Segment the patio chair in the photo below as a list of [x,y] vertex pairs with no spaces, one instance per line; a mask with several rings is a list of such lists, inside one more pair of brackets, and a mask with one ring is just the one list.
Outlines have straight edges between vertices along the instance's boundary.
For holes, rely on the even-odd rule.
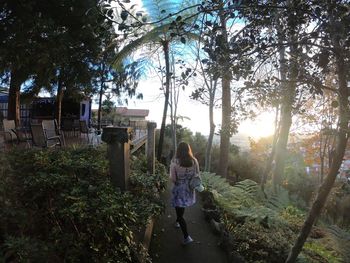
[[15,132],[16,127],[15,125],[15,121],[13,120],[8,120],[4,119],[3,121],[4,135],[4,139],[5,143],[12,143],[17,142],[17,136]]
[[[96,131],[92,128],[89,128],[85,120],[81,120],[79,121],[80,129],[80,135],[82,134],[86,134],[88,142],[89,144],[90,142],[90,136],[88,135],[96,133],[94,132]],[[92,137],[91,140],[92,142]]]
[[31,125],[32,141],[33,146],[42,147],[42,148],[58,146],[62,146],[62,144],[60,136],[56,136],[48,137],[45,131],[42,123],[40,124],[34,124],[32,123]]
[[60,140],[63,145],[65,145],[65,141],[63,133],[61,132],[59,128],[56,120],[44,120],[43,119],[42,124],[45,134],[46,138],[60,137]]
[[5,119],[3,120],[4,136],[4,140],[5,144],[11,144],[13,145],[14,143],[19,144],[23,142],[26,143],[27,146],[30,147],[30,142],[29,144],[30,138],[28,138],[25,130],[21,128],[17,127],[16,128],[15,121],[13,120],[9,120]]

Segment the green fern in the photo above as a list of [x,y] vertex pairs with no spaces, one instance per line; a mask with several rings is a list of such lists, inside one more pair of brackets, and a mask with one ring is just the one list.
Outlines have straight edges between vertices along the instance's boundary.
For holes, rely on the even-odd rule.
[[342,229],[335,225],[331,225],[333,226],[329,226],[328,229],[331,234],[340,239],[350,242],[350,233]]
[[235,218],[240,221],[259,221],[257,222],[267,221],[266,224],[270,224],[271,219],[274,223],[277,218],[277,212],[265,206],[261,191],[257,183],[251,180],[244,180],[232,186],[222,177],[211,173],[204,172],[201,176],[205,188],[212,193],[216,202],[230,217]]
[[323,257],[321,258],[327,261],[325,262],[334,263],[341,263],[342,261],[338,256],[334,254],[334,250],[333,249],[331,250],[323,245],[322,243],[316,241],[314,242],[306,242],[303,247],[303,250],[305,254],[313,254]]
[[267,189],[266,193],[267,197],[266,202],[266,206],[272,209],[277,210],[282,210],[291,205],[291,200],[290,202],[289,194],[287,190],[283,188],[280,188],[276,193],[271,189]]
[[329,226],[327,230],[328,230],[330,240],[328,241],[332,244],[330,244],[333,248],[335,250],[341,255],[345,263],[346,262],[350,262],[350,233],[334,225],[331,226]]

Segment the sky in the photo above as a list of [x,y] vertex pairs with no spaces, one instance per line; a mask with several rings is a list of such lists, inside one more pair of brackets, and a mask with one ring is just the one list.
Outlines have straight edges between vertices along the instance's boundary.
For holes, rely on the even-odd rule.
[[[164,97],[161,90],[159,90],[160,84],[159,80],[155,78],[149,78],[147,79],[141,80],[137,90],[143,94],[143,100],[131,99],[128,104],[121,105],[133,109],[149,109],[149,113],[148,120],[156,122],[158,127],[160,129],[164,105]],[[189,98],[191,88],[187,86],[187,90],[181,92],[178,107],[178,116],[186,117],[184,121],[180,121],[179,124],[188,128],[193,132],[199,132],[204,135],[209,135],[209,124],[208,107],[200,103]],[[274,130],[274,117],[273,113],[264,112],[253,121],[249,120],[242,122],[239,128],[239,134],[256,139],[272,135]],[[221,109],[216,109],[214,113],[214,120],[217,127],[221,124]],[[167,119],[167,124],[169,124],[171,120]]]
[[[160,82],[158,78],[148,75],[148,77],[141,80],[137,90],[143,94],[143,100],[129,100],[128,105],[118,105],[121,106],[127,106],[128,108],[141,109],[149,109],[149,113],[148,120],[157,122],[157,127],[160,129],[164,104],[164,97],[161,90],[159,90]],[[195,132],[199,132],[204,135],[209,135],[209,124],[208,107],[196,101],[190,99],[189,96],[191,91],[191,87],[187,87],[185,91],[181,92],[179,102],[177,116],[187,117],[183,121],[179,121],[179,124],[185,126],[195,133]],[[272,113],[268,113],[266,112],[257,117],[255,121],[244,121],[239,127],[239,134],[251,137],[256,139],[260,137],[268,136],[272,134],[274,129],[273,123],[274,117]],[[214,113],[214,121],[218,129],[221,122],[221,109],[216,109]],[[134,0],[131,4],[137,4],[137,9],[142,7],[142,0]],[[170,113],[170,109],[168,109],[168,116]],[[170,123],[169,119],[166,124]]]

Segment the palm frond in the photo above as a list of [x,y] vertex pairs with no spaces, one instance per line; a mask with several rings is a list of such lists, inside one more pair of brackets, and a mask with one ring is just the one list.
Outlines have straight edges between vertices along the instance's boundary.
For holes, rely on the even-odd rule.
[[[144,0],[143,2],[143,6],[151,19],[154,21],[155,20],[160,20],[168,16],[169,13],[174,13],[178,11],[178,3],[174,1],[166,0]],[[170,21],[165,21],[168,22]]]
[[197,11],[196,7],[192,8],[191,7],[201,3],[201,1],[195,0],[172,1],[170,0],[143,0],[143,6],[151,20],[155,21],[165,19],[163,23],[169,23],[176,18],[172,17],[167,18],[169,14],[173,14],[185,10],[182,12],[178,15],[185,18],[194,15]]
[[114,63],[113,63],[116,68],[120,68],[122,65],[123,60],[127,58],[129,56],[139,48],[147,43],[160,41],[160,36],[165,33],[166,33],[169,27],[168,23],[167,25],[160,26],[153,29],[141,37],[133,41],[127,45],[121,50],[120,50],[115,58]]
[[7,94],[8,92],[8,88],[0,87],[0,95],[2,93]]

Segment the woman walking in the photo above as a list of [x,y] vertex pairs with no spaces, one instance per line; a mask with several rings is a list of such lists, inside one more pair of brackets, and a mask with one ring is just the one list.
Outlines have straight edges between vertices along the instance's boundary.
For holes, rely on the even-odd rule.
[[174,207],[176,212],[177,218],[175,226],[181,228],[184,238],[183,244],[185,245],[193,242],[193,239],[189,236],[186,222],[184,218],[185,207],[192,206],[196,201],[195,190],[190,188],[189,183],[191,179],[195,176],[199,176],[199,167],[197,159],[193,156],[192,151],[190,145],[184,142],[182,142],[178,145],[175,156],[172,161],[170,165],[170,178],[173,183],[171,203],[172,207]]

